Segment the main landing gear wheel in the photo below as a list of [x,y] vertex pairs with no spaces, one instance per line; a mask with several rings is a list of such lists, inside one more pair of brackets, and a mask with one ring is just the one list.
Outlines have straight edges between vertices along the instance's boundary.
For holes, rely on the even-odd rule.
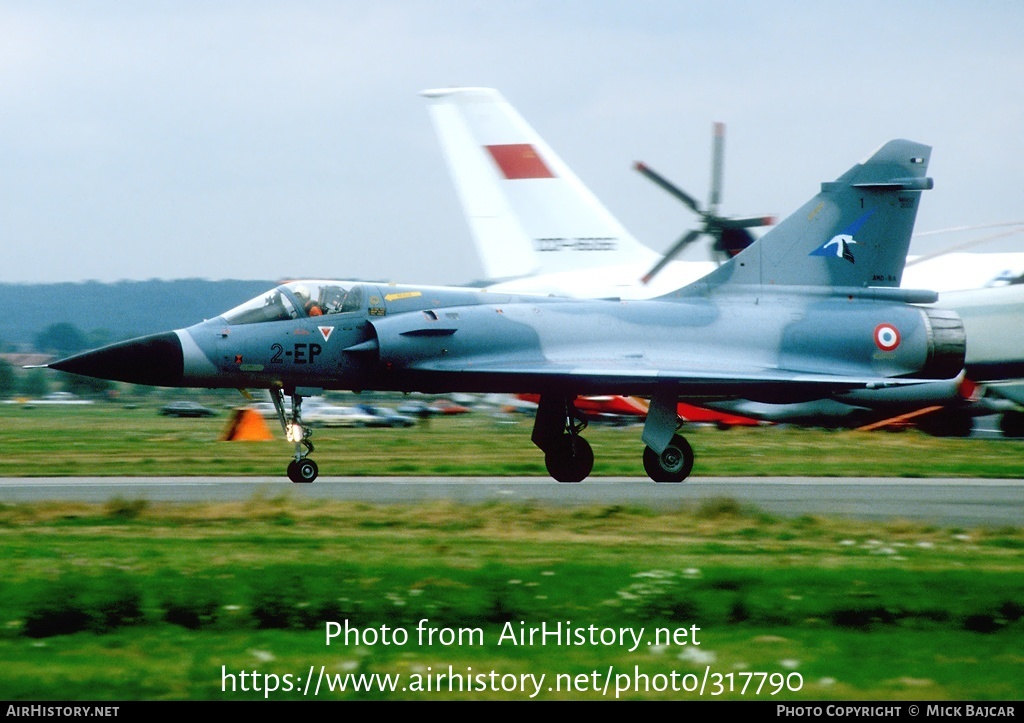
[[307,459],[290,461],[287,470],[287,474],[290,480],[294,483],[311,483],[318,477],[318,466],[313,460]]
[[920,430],[930,435],[938,437],[958,437],[965,438],[971,435],[973,427],[973,418],[961,410],[953,408],[945,408],[922,416],[918,424]]
[[545,464],[549,473],[556,481],[566,483],[577,483],[583,481],[590,473],[593,467],[594,455],[591,447],[585,439],[574,434],[565,434],[558,443],[550,448],[545,454]]
[[1004,412],[1000,420],[999,427],[1004,437],[1011,438],[1019,438],[1024,437],[1024,413],[1014,410]]
[[679,483],[686,479],[692,470],[694,462],[694,453],[688,442],[681,435],[674,435],[665,450],[660,455],[648,446],[644,449],[643,462],[646,472],[653,481],[661,483]]

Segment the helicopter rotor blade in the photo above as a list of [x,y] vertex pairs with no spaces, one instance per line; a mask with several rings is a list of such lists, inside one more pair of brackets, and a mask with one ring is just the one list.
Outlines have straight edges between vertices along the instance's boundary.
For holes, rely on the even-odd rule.
[[720,122],[714,122],[713,129],[712,165],[710,188],[708,205],[710,213],[715,214],[721,199],[724,156],[725,124]]
[[774,225],[777,221],[776,216],[759,216],[755,217],[716,217],[714,220],[715,225],[720,228],[731,229],[748,228]]
[[641,280],[643,284],[647,284],[672,260],[684,249],[699,237],[704,231],[695,229],[690,231],[682,237],[677,242],[655,265],[654,267],[643,276]]
[[675,197],[697,213],[703,215],[704,213],[699,204],[694,198],[642,162],[638,161],[634,163],[634,169]]
[[725,135],[725,123],[714,122],[713,130],[711,182],[706,210],[690,195],[642,162],[634,162],[634,169],[679,200],[700,216],[702,221],[701,228],[685,233],[653,268],[642,277],[642,283],[647,284],[670,262],[701,235],[708,235],[712,240],[712,257],[720,262],[735,255],[752,243],[756,238],[745,229],[773,225],[778,221],[774,216],[763,216],[732,218],[717,215],[717,209],[722,197]]

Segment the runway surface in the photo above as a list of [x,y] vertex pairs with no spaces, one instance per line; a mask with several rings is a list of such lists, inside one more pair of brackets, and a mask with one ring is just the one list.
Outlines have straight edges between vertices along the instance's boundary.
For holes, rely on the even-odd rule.
[[286,495],[296,500],[309,499],[395,504],[442,500],[476,504],[495,501],[560,506],[637,505],[660,509],[691,507],[716,498],[728,498],[779,516],[824,515],[876,520],[904,519],[950,526],[1024,526],[1024,480],[1004,479],[774,478],[693,478],[681,484],[656,484],[644,478],[593,478],[581,484],[560,484],[542,477],[403,477],[369,478],[323,477],[310,485],[297,485],[276,477],[210,478],[82,478],[0,478],[0,503],[51,501],[104,502],[116,498],[182,503],[223,502]]

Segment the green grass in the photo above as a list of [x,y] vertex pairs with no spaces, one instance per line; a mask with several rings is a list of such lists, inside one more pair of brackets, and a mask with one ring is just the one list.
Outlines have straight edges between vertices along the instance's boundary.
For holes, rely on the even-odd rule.
[[[281,475],[292,448],[286,442],[218,442],[227,420],[224,416],[212,419],[159,418],[154,408],[123,409],[118,405],[100,404],[89,407],[43,408],[28,409],[14,405],[0,405],[0,476],[210,476]],[[1024,441],[933,438],[915,431],[862,433],[767,427],[720,430],[703,427],[684,431],[696,452],[695,476],[833,476],[974,477],[1014,478],[1024,476]],[[500,423],[483,414],[456,418],[438,418],[412,429],[324,429],[315,431],[316,459],[323,475],[383,476],[388,475],[546,475],[542,454],[530,443],[531,421],[526,418],[516,424]],[[640,427],[614,428],[594,425],[585,432],[595,451],[594,476],[642,476]],[[279,427],[271,419],[270,431],[281,438]]]
[[[56,503],[0,506],[0,551],[6,566],[0,585],[0,698],[15,700],[237,699],[262,697],[263,693],[221,691],[222,669],[298,676],[323,666],[328,673],[400,673],[406,683],[428,671],[496,671],[501,674],[591,675],[594,670],[669,675],[760,672],[802,676],[803,688],[778,694],[787,699],[848,700],[901,699],[1017,700],[1024,696],[1024,560],[1019,553],[1024,529],[956,530],[905,522],[881,524],[819,518],[779,519],[723,501],[672,513],[611,506],[553,509],[528,505],[439,503],[391,506],[297,501],[282,497],[231,504],[185,506],[117,500],[104,505]],[[634,650],[618,645],[553,646],[497,644],[506,623],[516,628],[561,622],[583,627],[644,629],[644,643]],[[325,623],[348,621],[363,633],[401,630],[411,634],[406,643],[325,644]],[[435,629],[480,629],[483,645],[418,644],[415,626],[425,618]],[[497,691],[406,692],[372,697],[526,699],[526,694]],[[701,645],[651,645],[654,628],[694,631]],[[601,698],[599,691],[545,691],[539,698]],[[694,694],[631,690],[625,697],[679,699]],[[280,691],[272,699],[297,699],[302,695]],[[365,697],[351,692],[321,698]]]

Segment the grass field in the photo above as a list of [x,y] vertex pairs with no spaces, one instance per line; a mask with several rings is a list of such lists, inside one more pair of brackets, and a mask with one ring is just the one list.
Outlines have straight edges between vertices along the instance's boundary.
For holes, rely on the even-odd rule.
[[[440,671],[546,676],[539,698],[614,698],[616,683],[622,698],[694,699],[696,692],[653,689],[675,677],[681,686],[709,674],[720,686],[706,688],[705,698],[1020,700],[1024,693],[1024,533],[1020,529],[960,530],[899,523],[881,525],[813,518],[781,521],[722,500],[670,514],[619,507],[556,510],[530,506],[307,504],[279,497],[235,505],[157,506],[124,499],[98,505],[8,505],[0,509],[0,549],[6,568],[0,588],[1,699],[125,700],[262,698],[266,693],[240,690],[241,671],[305,679],[311,666],[331,676],[386,674],[402,676],[395,692],[321,692],[320,698],[528,699],[523,690],[416,691],[416,679]],[[641,635],[642,644],[512,645],[502,632],[559,623],[600,630],[628,629]],[[346,622],[375,639],[326,644],[326,622]],[[759,673],[769,688],[740,694],[741,681]],[[438,635],[432,644],[419,644],[416,629],[421,620]],[[479,630],[480,639],[444,640],[444,632]],[[607,693],[592,681],[611,672],[616,676]],[[293,701],[304,696],[281,688],[268,697]],[[221,689],[224,672],[235,674],[235,691]],[[770,694],[773,684],[787,680],[797,689]],[[675,640],[655,641],[655,629],[675,632]],[[395,641],[396,630],[410,634],[408,641]]]
[[[206,420],[158,417],[155,406],[127,409],[119,405],[99,404],[82,407],[40,407],[29,409],[15,405],[0,405],[0,476],[170,476],[281,475],[292,451],[271,419],[275,442],[217,442],[227,422],[226,415]],[[951,477],[1024,477],[1024,441],[934,438],[915,431],[861,433],[770,427],[723,430],[697,426],[684,432],[697,454],[693,475]],[[323,475],[546,475],[542,453],[530,443],[531,419],[510,423],[481,414],[435,419],[411,429],[317,429],[315,458]],[[618,428],[593,425],[584,433],[596,452],[593,475],[642,476],[640,426]]]

